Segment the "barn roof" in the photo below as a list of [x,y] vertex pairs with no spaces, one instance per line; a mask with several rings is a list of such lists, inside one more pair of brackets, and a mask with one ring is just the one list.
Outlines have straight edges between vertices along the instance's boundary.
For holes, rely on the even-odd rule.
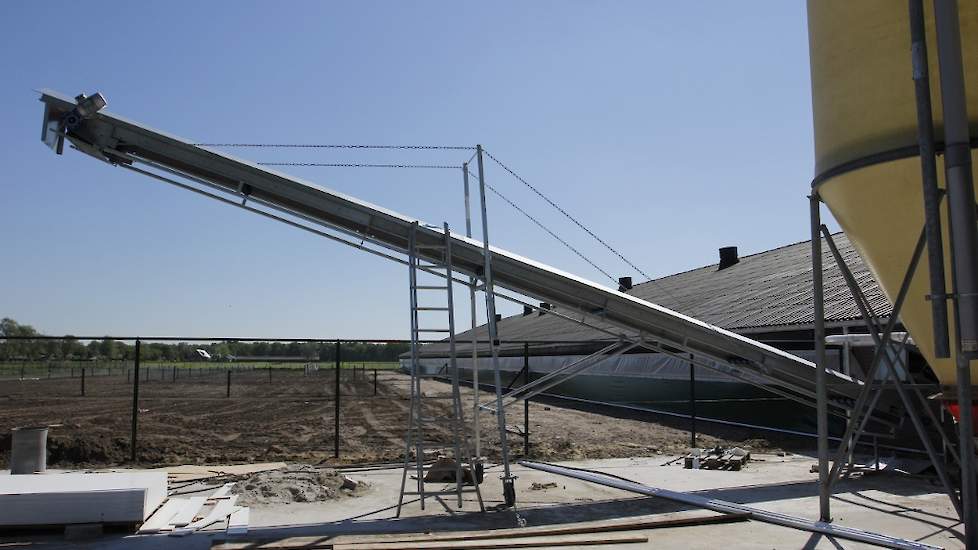
[[[738,263],[721,270],[714,264],[634,285],[629,294],[732,331],[749,334],[787,328],[808,329],[814,321],[810,240],[740,257]],[[553,315],[533,313],[528,315],[516,315],[502,319],[497,325],[500,340],[568,341],[590,341],[608,339],[610,335]],[[825,317],[829,324],[858,320],[861,315],[827,246],[823,246]],[[857,252],[842,232],[832,235],[842,255],[877,314],[885,318],[891,312],[891,305]],[[444,353],[445,343],[424,345],[423,355]],[[464,343],[472,340],[471,330],[457,336],[460,354],[466,353]],[[488,340],[487,327],[483,325],[475,329],[479,340]],[[506,345],[502,349],[521,348],[520,344]]]

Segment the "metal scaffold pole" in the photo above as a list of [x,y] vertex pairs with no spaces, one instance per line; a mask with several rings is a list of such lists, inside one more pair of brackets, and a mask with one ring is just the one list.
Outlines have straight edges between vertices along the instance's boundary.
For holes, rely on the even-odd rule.
[[817,442],[819,485],[819,519],[824,522],[831,522],[830,503],[828,425],[828,413],[825,365],[825,339],[822,251],[820,232],[820,200],[816,191],[810,197],[811,249],[813,296],[814,300],[814,336],[816,375],[816,394]]
[[[469,277],[470,312],[472,341],[471,345],[473,402],[472,431],[474,442],[474,451],[476,460],[481,460],[481,449],[479,391],[478,336],[476,331],[478,324],[477,320],[476,281],[475,277]],[[468,162],[462,164],[464,192],[464,200],[466,227],[466,236],[472,238],[472,233]]]
[[932,320],[934,331],[934,355],[939,358],[950,358],[950,351],[946,294],[944,256],[940,211],[941,192],[937,182],[937,163],[934,139],[934,129],[931,98],[925,21],[924,17],[923,0],[909,0],[909,13],[911,37],[911,54],[912,76],[914,80],[919,152],[920,160],[931,298]]
[[503,407],[502,384],[498,356],[498,334],[497,330],[491,258],[492,254],[489,247],[489,242],[483,154],[482,145],[477,145],[476,157],[477,156],[481,211],[484,263],[483,279],[484,283],[483,288],[486,298],[486,304],[491,355],[495,389],[496,411],[503,467],[504,472],[502,477],[505,503],[509,506],[514,506],[516,501],[515,490],[515,478],[511,473],[509,452],[506,428],[505,411]]
[[975,197],[972,178],[972,163],[957,1],[950,0],[934,0],[934,12],[938,51],[941,96],[944,117],[945,167],[949,219],[953,296],[957,346],[956,362],[957,398],[959,409],[959,432],[961,467],[961,492],[966,545],[969,549],[978,548],[978,504],[976,500],[976,486],[974,430],[970,360],[978,358],[978,230],[976,226]]

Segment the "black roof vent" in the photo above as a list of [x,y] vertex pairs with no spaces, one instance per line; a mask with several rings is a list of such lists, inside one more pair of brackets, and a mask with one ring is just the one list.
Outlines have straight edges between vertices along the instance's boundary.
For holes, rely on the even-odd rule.
[[499,313],[495,314],[495,320],[497,323],[501,321],[502,319],[502,314],[497,314]]
[[533,306],[525,305],[523,307],[523,316],[528,316],[532,314],[534,310]]
[[545,315],[546,311],[550,310],[551,308],[551,304],[546,302],[541,302],[539,306],[538,315],[540,316]]
[[625,292],[633,288],[632,277],[628,276],[629,277],[621,277],[618,279],[619,285],[619,292]]
[[729,246],[725,247],[721,247],[719,250],[720,261],[719,262],[718,271],[722,270],[739,263],[738,248],[735,246]]

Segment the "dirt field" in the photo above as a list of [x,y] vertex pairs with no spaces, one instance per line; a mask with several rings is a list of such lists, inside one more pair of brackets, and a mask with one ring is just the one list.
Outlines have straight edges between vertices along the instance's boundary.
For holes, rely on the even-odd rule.
[[[304,373],[302,369],[276,370],[263,370],[232,373],[231,398],[226,397],[227,379],[224,369],[195,375],[180,371],[175,382],[169,369],[150,370],[139,387],[138,458],[143,465],[234,463],[263,461],[296,461],[310,463],[367,463],[397,461],[404,455],[403,436],[409,405],[409,378],[397,372],[380,371],[375,397],[372,371],[356,374],[344,368],[341,378],[340,461],[333,460],[334,427],[333,370]],[[0,387],[0,467],[5,467],[9,456],[9,429],[18,426],[52,425],[49,440],[49,465],[57,467],[106,466],[129,463],[132,389],[124,374],[87,378],[85,398],[80,395],[80,378],[2,379]],[[544,460],[643,456],[684,451],[689,447],[688,421],[606,409],[569,408],[566,402],[552,400],[530,404],[531,457]],[[808,444],[734,428],[719,428],[700,425],[700,446],[735,444],[760,452]],[[498,459],[498,434],[494,417],[483,413],[484,455]],[[515,430],[523,428],[523,405],[510,408],[506,422]],[[445,394],[450,386],[436,381],[426,381],[425,394]],[[523,455],[523,435],[509,434],[514,455]],[[467,412],[471,411],[471,388],[463,392]],[[448,442],[447,428],[433,437]],[[449,400],[431,401],[445,411]],[[492,396],[483,391],[482,401]]]

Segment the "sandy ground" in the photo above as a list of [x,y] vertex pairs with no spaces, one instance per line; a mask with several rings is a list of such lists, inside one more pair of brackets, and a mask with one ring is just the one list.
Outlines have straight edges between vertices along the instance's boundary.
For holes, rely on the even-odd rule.
[[[222,464],[277,461],[340,464],[400,461],[404,451],[403,437],[409,405],[409,377],[396,372],[381,372],[378,377],[378,395],[374,396],[372,372],[357,377],[344,370],[341,387],[340,460],[333,460],[334,380],[331,369],[306,375],[301,371],[273,371],[270,383],[267,371],[232,373],[231,398],[226,398],[226,375],[222,370],[210,376],[187,377],[182,371],[174,382],[170,370],[149,371],[149,378],[140,383],[138,455],[140,465],[195,464]],[[0,467],[7,464],[10,427],[50,424],[49,464],[54,467],[104,467],[128,464],[132,404],[131,387],[124,376],[88,378],[85,398],[80,396],[80,379],[2,380],[0,388]],[[682,452],[689,448],[688,421],[606,408],[583,407],[567,401],[549,400],[530,403],[530,457],[546,460],[584,459],[658,455]],[[755,452],[805,448],[809,442],[736,428],[713,426],[700,422],[699,446],[738,445]],[[495,416],[482,413],[483,454],[493,461],[499,458],[499,437]],[[508,410],[509,441],[515,455],[523,455],[523,406],[519,403]],[[427,396],[446,396],[450,386],[430,379],[423,386]],[[446,414],[450,401],[432,398],[433,414]],[[471,418],[472,389],[463,389],[466,414]],[[450,442],[449,430],[443,428],[430,435],[434,440]],[[481,402],[493,395],[482,391]]]
[[[400,468],[349,465],[396,460],[404,453],[402,435],[408,404],[408,377],[386,372],[378,381],[379,396],[372,396],[372,380],[342,379],[342,461],[332,461],[332,374],[299,374],[267,382],[267,373],[236,374],[230,399],[224,397],[226,378],[196,379],[193,383],[149,382],[141,386],[140,418],[143,464],[183,462],[192,466],[167,468],[179,474],[170,488],[183,492],[199,488],[176,481],[214,471],[242,471],[246,466],[222,468],[212,464],[266,460],[288,460],[265,468],[288,468],[284,474],[240,478],[237,490],[265,496],[252,499],[250,538],[510,528],[523,521],[529,526],[638,516],[701,513],[667,499],[645,497],[516,465],[518,511],[498,509],[502,498],[495,418],[485,413],[481,422],[489,465],[481,490],[488,512],[480,513],[475,495],[467,494],[460,510],[452,499],[428,500],[424,511],[416,500],[408,500],[399,519],[394,517],[402,473]],[[817,489],[809,441],[767,438],[747,430],[701,426],[700,446],[736,444],[750,449],[756,458],[743,471],[690,471],[671,461],[689,446],[686,421],[597,408],[569,408],[568,403],[553,400],[530,403],[531,458],[604,471],[656,487],[691,492],[814,520],[817,514]],[[834,520],[841,525],[917,540],[937,547],[960,548],[960,527],[948,500],[932,478],[885,472],[838,483],[832,502]],[[74,456],[58,449],[101,449],[119,440],[118,450],[104,456],[87,454],[85,464],[113,464],[126,459],[130,396],[107,393],[83,398],[65,394],[74,388],[69,381],[47,381],[48,397],[40,398],[41,380],[16,392],[5,386],[0,398],[0,428],[41,423],[62,423],[52,431],[53,455],[71,466]],[[649,542],[624,548],[863,548],[867,545],[752,521],[744,523],[649,530]],[[0,543],[28,543],[42,548],[176,549],[203,550],[225,535],[220,531],[181,538],[110,533],[93,541],[67,544],[60,534],[0,535]],[[297,485],[297,478],[328,479],[329,491]],[[445,395],[448,385],[431,380],[423,386],[427,396]],[[522,423],[522,405],[517,405],[507,422],[515,432]],[[522,435],[509,435],[515,458],[522,454]],[[315,473],[298,463],[323,464],[340,469]],[[338,488],[344,475],[357,482],[356,490]],[[433,399],[434,407],[448,408],[448,401]],[[471,388],[462,393],[471,411]],[[448,440],[446,429],[433,436]],[[223,483],[227,477],[203,483]],[[483,391],[480,401],[492,397]]]

